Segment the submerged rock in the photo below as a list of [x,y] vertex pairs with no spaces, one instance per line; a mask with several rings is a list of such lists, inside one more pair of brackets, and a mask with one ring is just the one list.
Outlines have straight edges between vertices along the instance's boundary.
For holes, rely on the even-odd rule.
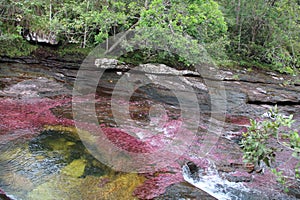
[[64,199],[80,200],[83,198],[78,190],[78,188],[83,180],[75,178],[71,178],[68,176],[64,176],[56,175],[47,181],[39,185],[35,188],[29,192],[25,199],[35,200],[39,200],[43,199],[43,200]]
[[74,160],[68,165],[61,170],[61,173],[75,178],[81,177],[84,173],[87,161],[83,159],[76,159],[78,160]]
[[85,178],[81,185],[80,189],[79,189],[81,193],[85,200],[92,200],[96,199],[107,200],[118,199],[135,200],[139,199],[134,195],[134,190],[144,182],[145,178],[141,175],[133,173],[124,174],[123,172],[119,174],[110,174],[109,176],[105,176],[100,178],[89,176]]
[[[30,141],[15,143],[7,143],[7,148],[0,149],[0,162],[1,166],[0,175],[0,184],[5,186],[8,191],[14,194],[19,199],[37,200],[44,199],[48,200],[59,199],[70,199],[78,200],[83,199],[87,200],[102,199],[138,199],[133,196],[133,192],[137,187],[143,183],[145,179],[142,175],[126,173],[119,173],[115,172],[92,157],[82,144],[76,132],[76,128],[54,126],[49,127],[38,136]],[[4,198],[4,191],[2,195]]]

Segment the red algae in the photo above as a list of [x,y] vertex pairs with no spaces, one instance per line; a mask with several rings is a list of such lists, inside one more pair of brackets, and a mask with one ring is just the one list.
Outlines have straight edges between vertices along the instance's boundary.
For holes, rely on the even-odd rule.
[[181,172],[174,173],[176,174],[167,173],[155,175],[155,174],[150,178],[148,174],[148,180],[146,180],[142,186],[137,187],[134,193],[135,196],[141,199],[152,199],[164,193],[165,193],[167,187],[173,184],[178,183],[184,181]]
[[130,152],[137,153],[147,153],[152,151],[153,149],[153,147],[146,142],[144,142],[128,134],[117,128],[103,128],[102,130],[106,136],[113,144],[122,149]]
[[167,188],[168,187],[174,184],[180,183],[184,181],[183,175],[182,172],[182,165],[188,161],[192,161],[193,162],[201,169],[205,171],[209,168],[210,164],[208,160],[203,158],[192,158],[187,155],[182,155],[179,159],[175,161],[167,167],[157,172],[143,174],[147,179],[144,183],[144,184],[140,186],[134,191],[134,195],[139,198],[142,199],[152,199],[162,194],[164,194]]
[[[209,164],[200,159],[193,159],[186,155],[179,155],[178,158],[173,160],[174,152],[160,152],[161,149],[170,142],[168,139],[176,138],[178,134],[186,133],[187,136],[190,136],[189,131],[182,128],[182,120],[169,120],[162,128],[164,134],[154,134],[150,135],[149,130],[144,130],[147,137],[144,139],[140,139],[129,134],[125,129],[106,127],[102,124],[98,126],[94,124],[78,122],[77,123],[81,129],[88,131],[94,136],[100,136],[98,140],[95,144],[103,149],[110,147],[111,152],[110,156],[119,155],[116,151],[112,150],[112,145],[116,146],[121,151],[126,151],[134,158],[135,154],[142,154],[146,153],[145,156],[152,153],[156,153],[157,149],[160,153],[160,157],[155,156],[156,160],[147,160],[148,164],[144,167],[152,166],[150,170],[144,169],[149,173],[141,173],[147,180],[135,190],[134,195],[142,199],[151,199],[160,195],[163,194],[168,186],[184,181],[182,173],[182,164],[191,160],[196,162],[200,167],[204,167]],[[130,162],[134,162],[139,165],[143,166],[146,163],[139,163],[139,160],[133,160]],[[162,161],[168,164],[163,168],[161,168],[161,163],[155,163]],[[142,129],[131,127],[130,132],[134,130],[142,131]],[[185,138],[179,138],[185,140],[193,138],[187,137]],[[134,163],[132,167],[136,167]],[[171,161],[167,160],[171,158]],[[103,136],[106,137],[104,140]],[[164,157],[168,156],[168,158]]]
[[250,119],[248,117],[242,116],[227,115],[226,118],[226,122],[229,123],[237,125],[250,125]]
[[[31,132],[35,133],[40,130],[43,126],[48,125],[72,125],[72,121],[70,120],[55,116],[51,111],[51,109],[64,104],[71,100],[65,99],[55,99],[57,100],[49,99],[31,99],[27,101],[26,100],[4,99],[0,99],[0,118],[1,124],[0,131],[0,135],[6,135],[20,133],[24,133],[24,135],[20,135],[20,137],[24,137]],[[28,130],[26,131],[17,131],[19,130]]]
[[271,190],[275,192],[277,190],[278,193],[282,188],[282,186],[280,186],[276,180],[276,176],[271,172],[268,170],[266,170],[265,173],[255,174],[254,173],[252,181],[248,183],[243,183],[249,188],[258,189],[258,188],[262,191],[266,191]]
[[[220,138],[217,145],[212,148],[211,152],[207,155],[209,159],[215,162],[218,168],[223,166],[228,166],[232,169],[230,171],[235,173],[229,173],[228,176],[232,181],[243,182],[249,188],[256,189],[262,187],[263,182],[268,181],[268,186],[266,187],[274,188],[279,187],[273,175],[268,173],[264,175],[256,174],[257,175],[250,174],[247,165],[244,164],[242,160],[242,152],[238,145],[232,142],[229,142],[225,139]],[[182,168],[181,170],[182,165],[188,161],[192,161],[200,168],[205,170],[205,169],[209,168],[209,163],[204,159],[196,156],[182,155],[180,159],[175,160],[167,165],[166,169],[161,169],[157,168],[153,173],[145,173],[141,174],[147,179],[141,186],[137,187],[133,194],[140,199],[152,199],[164,193],[169,186],[179,183],[183,181]],[[164,139],[169,137],[171,140],[174,136],[174,133],[179,132],[181,123],[180,120],[171,120],[164,125],[165,134],[161,135],[149,135],[149,132],[145,133],[147,139],[140,139],[129,134],[125,129],[105,127],[102,123],[97,129],[101,128],[104,134],[111,143],[119,148],[132,153],[150,153],[157,147],[161,147],[161,145],[165,145]],[[133,128],[128,132],[134,132],[133,130],[141,131]],[[193,143],[193,145],[199,145],[201,148],[201,143]],[[158,143],[161,142],[158,146],[153,145],[153,143]],[[189,137],[184,138],[184,140],[193,139]],[[267,180],[272,178],[272,182]],[[161,154],[165,156],[167,154]]]
[[[77,121],[76,124],[79,129],[88,131],[90,134],[99,138],[99,141],[95,141],[95,144],[104,148],[103,143],[104,141],[108,142],[116,147],[121,151],[125,150],[130,153],[150,153],[159,150],[166,150],[163,148],[167,147],[174,146],[173,142],[181,141],[180,145],[176,143],[176,147],[178,151],[183,150],[188,148],[188,142],[183,141],[189,139],[194,135],[190,131],[183,128],[181,120],[171,120],[162,127],[160,129],[142,128],[135,127],[134,125],[129,125],[125,127],[121,128],[116,128],[108,127],[104,124],[97,125],[92,123],[82,122]],[[141,137],[137,136],[137,133],[139,133]]]
[[[15,139],[16,135],[24,137],[37,132],[46,125],[56,125],[73,126],[73,121],[59,116],[55,116],[51,111],[51,109],[70,103],[70,99],[45,99],[30,99],[30,101],[20,100],[4,99],[0,100],[0,135],[2,139],[5,135],[5,141]],[[93,134],[98,133],[101,128],[103,135],[110,143],[105,145],[111,148],[112,144],[120,149],[135,154],[151,153],[167,145],[172,147],[172,140],[184,141],[183,146],[185,147],[188,140],[193,140],[193,134],[186,130],[182,129],[182,121],[180,119],[167,121],[161,128],[164,134],[156,134],[148,130],[141,131],[142,129],[129,124],[129,129],[108,127],[104,124],[97,125],[89,123],[85,124],[83,128]],[[199,168],[206,169],[210,166],[206,159],[195,156],[183,155],[179,159],[175,160],[168,164],[166,168],[162,169],[156,169],[151,173],[146,173],[142,174],[147,180],[140,186],[135,189],[134,195],[141,199],[152,199],[164,193],[169,186],[184,181],[181,168],[184,163],[191,161],[195,163]],[[231,166],[235,165],[241,167],[233,167],[236,171],[230,175],[233,177],[244,177],[248,178],[253,176],[244,171],[246,167],[242,160],[242,153],[238,145],[225,141],[219,140],[217,145],[213,147],[208,157],[215,162],[217,166],[227,165]],[[250,188],[273,187],[277,184],[273,175],[268,173],[264,175],[254,175],[250,183],[245,184]],[[245,126],[249,125],[249,120],[247,117],[235,116],[227,116],[226,121],[233,124],[243,127],[241,132],[245,132]],[[97,106],[100,111],[107,110],[110,105],[105,103],[106,99],[101,99],[103,104]],[[102,187],[109,183],[110,179],[106,179],[97,186]],[[128,132],[145,134],[140,138],[134,136]],[[199,146],[201,151],[201,143],[197,143],[190,144]],[[167,154],[162,153],[163,159]],[[268,186],[264,185],[265,182],[269,182]],[[106,141],[102,137],[100,142]],[[184,136],[177,137],[179,133]],[[172,158],[172,151],[169,156]],[[115,156],[112,153],[111,157]]]

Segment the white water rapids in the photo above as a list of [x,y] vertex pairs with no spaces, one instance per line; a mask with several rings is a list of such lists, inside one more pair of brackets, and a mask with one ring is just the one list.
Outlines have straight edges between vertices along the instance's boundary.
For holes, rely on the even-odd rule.
[[249,193],[250,191],[240,183],[231,182],[227,180],[220,177],[218,173],[214,164],[210,162],[210,166],[205,171],[205,173],[199,169],[198,174],[192,174],[189,167],[188,167],[186,163],[183,167],[183,174],[184,178],[187,182],[204,191],[219,200],[233,200],[244,199],[244,194],[242,193]]

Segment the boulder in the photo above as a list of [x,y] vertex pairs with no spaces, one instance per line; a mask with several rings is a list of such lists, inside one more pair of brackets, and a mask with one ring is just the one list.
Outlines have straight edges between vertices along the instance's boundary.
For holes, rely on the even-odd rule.
[[41,43],[53,45],[58,45],[59,43],[59,39],[58,41],[57,36],[54,32],[46,33],[42,31],[36,31],[38,32],[31,31],[28,29],[24,28],[23,30],[22,28],[21,34],[23,37],[25,39],[30,42]]

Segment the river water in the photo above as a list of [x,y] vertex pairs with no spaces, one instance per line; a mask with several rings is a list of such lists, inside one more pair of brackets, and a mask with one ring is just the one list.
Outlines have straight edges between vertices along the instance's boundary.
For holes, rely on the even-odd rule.
[[[288,104],[280,107],[285,114],[294,114],[298,125],[300,107],[298,103],[300,98],[300,89],[298,85],[287,88],[281,88],[279,75],[264,75],[263,81],[249,80],[249,76],[243,71],[238,72],[242,80],[233,80],[230,71],[223,71],[223,82],[226,92],[226,101],[224,119],[218,118],[218,113],[214,113],[212,95],[201,78],[193,76],[167,76],[160,74],[145,74],[151,84],[132,78],[136,74],[122,71],[108,70],[104,73],[95,90],[93,106],[81,106],[79,110],[74,109],[73,86],[78,70],[59,68],[51,68],[39,65],[0,63],[0,181],[0,189],[13,199],[138,199],[270,199],[292,199],[299,194],[298,184],[293,184],[290,196],[283,193],[281,185],[276,182],[276,178],[268,171],[264,174],[250,173],[251,169],[242,162],[240,149],[237,143],[242,132],[249,123],[249,118],[257,118],[270,108],[269,104],[275,101]],[[121,78],[127,76],[126,82],[132,81],[131,85],[125,87],[137,86],[127,100],[127,89],[116,90]],[[198,176],[191,176],[186,164],[191,161],[199,167]],[[288,174],[295,163],[292,159],[283,166]],[[102,141],[108,141],[119,150],[107,153],[106,149],[113,149]],[[83,132],[78,130],[78,126],[88,132],[88,139],[83,138]],[[91,117],[95,117],[98,124],[86,124]],[[96,135],[92,131],[101,127],[103,135]],[[129,109],[128,116],[123,111],[123,105]],[[196,119],[193,113],[197,107],[199,115]],[[89,137],[99,138],[90,142]],[[289,154],[284,154],[281,159],[284,160]],[[165,85],[158,84],[164,79]],[[196,96],[196,106],[191,106],[194,102]],[[148,158],[143,160],[139,154]],[[75,103],[84,103],[86,99]],[[105,137],[109,140],[104,140],[99,137]],[[84,98],[90,98],[89,93]],[[74,117],[78,122],[74,124]],[[215,93],[219,90],[214,88]]]

